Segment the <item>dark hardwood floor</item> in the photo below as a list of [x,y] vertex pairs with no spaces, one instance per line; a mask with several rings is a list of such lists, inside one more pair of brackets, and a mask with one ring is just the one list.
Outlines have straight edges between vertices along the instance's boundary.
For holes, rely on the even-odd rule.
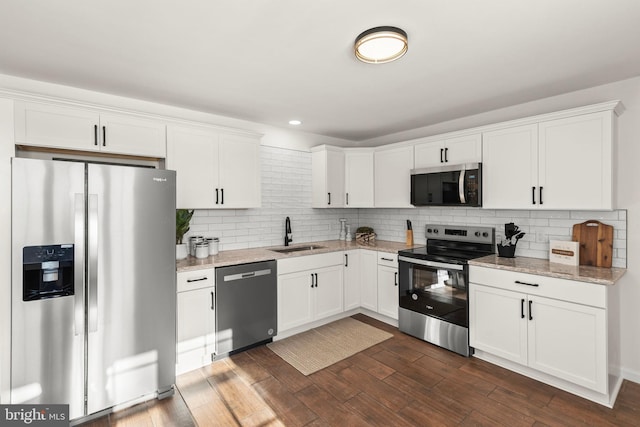
[[85,424],[92,426],[393,426],[640,426],[640,384],[625,381],[614,408],[610,409],[474,358],[465,358],[403,334],[395,328],[363,315],[356,315],[357,319],[393,333],[394,337],[312,375],[304,376],[264,346],[258,347],[216,362],[204,368],[177,377],[177,392],[172,398],[144,403]]

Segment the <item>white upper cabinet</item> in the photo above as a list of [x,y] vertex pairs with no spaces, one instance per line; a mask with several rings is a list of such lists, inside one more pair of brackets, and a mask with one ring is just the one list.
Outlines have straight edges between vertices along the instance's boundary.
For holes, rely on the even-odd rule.
[[110,113],[106,113],[90,109],[75,108],[53,104],[19,101],[15,101],[15,144],[84,151],[101,152],[114,154],[161,158],[166,157],[166,125],[162,122],[131,115]]
[[614,209],[612,185],[613,119],[613,112],[601,112],[574,117],[542,122],[539,125],[539,206],[548,209],[579,209],[608,210]]
[[419,143],[414,146],[415,154],[415,169],[437,166],[472,163],[477,163],[482,161],[482,137],[481,133],[474,134],[427,142]]
[[375,179],[374,183],[375,193],[374,198],[376,207],[391,207],[395,208],[404,207],[413,207],[410,202],[411,181],[410,174],[414,164],[414,153],[413,146],[404,146],[387,149],[381,149],[374,152],[374,161]]
[[498,209],[502,208],[523,209],[532,209],[537,206],[533,204],[538,177],[538,128],[535,124],[514,127],[485,133],[483,137],[483,207]]
[[356,151],[345,151],[345,206],[357,208],[370,207],[374,207],[374,156],[373,151],[365,150],[360,150]]
[[253,208],[261,206],[261,176],[260,153],[260,141],[258,137],[221,133],[219,151],[219,183],[221,191],[221,202],[219,207],[226,208]]
[[615,208],[612,186],[612,156],[614,140],[614,111],[603,111],[594,113],[541,121],[535,124],[522,125],[484,133],[483,138],[483,207],[496,209],[555,209],[611,210]]
[[341,148],[323,145],[311,149],[312,153],[312,207],[317,208],[329,208],[344,207],[346,202],[345,197],[345,155]]
[[169,125],[167,131],[167,169],[177,171],[177,208],[198,209],[250,208],[261,206],[260,172],[260,142],[258,137],[230,134],[210,128]]

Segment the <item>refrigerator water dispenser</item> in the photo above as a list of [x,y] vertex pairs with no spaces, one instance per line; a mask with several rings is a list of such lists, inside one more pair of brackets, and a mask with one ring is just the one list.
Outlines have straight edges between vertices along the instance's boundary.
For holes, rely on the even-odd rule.
[[28,246],[23,248],[23,301],[34,301],[49,298],[72,295],[74,294],[74,245],[69,244],[61,245],[37,246]]

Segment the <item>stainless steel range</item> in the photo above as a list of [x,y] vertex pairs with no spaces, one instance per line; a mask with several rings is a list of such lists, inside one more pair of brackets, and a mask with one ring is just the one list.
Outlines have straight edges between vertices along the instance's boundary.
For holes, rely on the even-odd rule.
[[399,330],[467,357],[470,353],[468,334],[468,260],[493,254],[495,246],[495,229],[491,227],[432,225],[426,225],[427,245],[423,247],[399,251]]

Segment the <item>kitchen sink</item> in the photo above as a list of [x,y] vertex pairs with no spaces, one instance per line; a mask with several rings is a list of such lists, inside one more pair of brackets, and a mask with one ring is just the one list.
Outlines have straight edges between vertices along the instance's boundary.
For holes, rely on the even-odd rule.
[[269,249],[272,251],[280,253],[286,254],[294,252],[305,251],[311,250],[320,249],[324,248],[324,246],[314,245],[305,245],[307,246],[302,246],[288,247],[280,249]]

